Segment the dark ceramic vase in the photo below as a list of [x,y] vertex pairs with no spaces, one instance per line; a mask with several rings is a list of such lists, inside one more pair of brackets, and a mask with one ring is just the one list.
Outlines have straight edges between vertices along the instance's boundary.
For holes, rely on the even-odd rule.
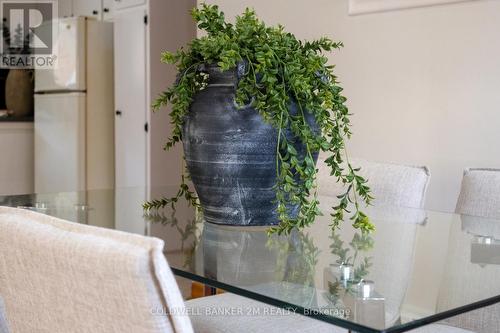
[[34,106],[34,95],[33,97],[34,90],[33,75],[30,71],[22,69],[11,69],[7,76],[5,84],[5,96],[6,106],[8,110],[12,111],[15,117],[25,117],[33,114]]
[[[265,122],[257,110],[251,107],[237,108],[234,100],[239,74],[245,72],[244,65],[239,65],[237,69],[229,71],[221,71],[215,64],[203,68],[209,76],[208,86],[195,94],[183,128],[183,145],[187,167],[201,204],[206,222],[219,224],[249,226],[264,225],[275,225],[279,223],[276,211],[275,192],[273,188],[276,183],[276,166],[277,130]],[[299,154],[304,153],[304,147],[299,140],[295,140],[289,131],[285,131],[290,140],[295,141],[295,147]],[[314,131],[319,130],[312,114],[307,113],[307,120]],[[292,215],[298,212],[298,206],[289,205]],[[297,107],[293,102],[289,109],[292,114],[297,111]]]

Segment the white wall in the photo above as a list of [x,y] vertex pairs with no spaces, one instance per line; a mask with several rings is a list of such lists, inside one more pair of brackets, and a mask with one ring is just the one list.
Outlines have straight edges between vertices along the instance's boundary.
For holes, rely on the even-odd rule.
[[[150,49],[149,53],[150,75],[149,80],[150,92],[148,97],[151,105],[160,94],[174,83],[176,76],[176,68],[171,65],[167,65],[160,62],[161,54],[164,50],[174,51],[183,46],[196,36],[196,27],[188,12],[196,5],[196,0],[185,0],[181,1],[173,0],[150,0],[150,17],[149,21],[151,25],[149,39]],[[148,114],[150,126],[149,145],[149,153],[150,169],[149,174],[151,186],[179,185],[183,166],[182,159],[182,144],[178,144],[175,148],[169,151],[164,151],[164,146],[171,134],[171,128],[169,114],[171,109],[170,105],[154,113],[150,110]],[[152,190],[151,198],[160,195]]]
[[344,86],[350,109],[353,113],[354,135],[350,145],[351,155],[373,160],[426,165],[431,169],[432,177],[427,199],[427,208],[453,210],[458,193],[463,169],[468,166],[500,167],[500,38],[500,1],[486,0],[357,16],[347,16],[348,0],[251,0],[243,2],[231,0],[209,0],[205,2],[218,4],[229,18],[241,13],[246,6],[254,7],[260,17],[269,24],[280,23],[301,39],[319,38],[324,35],[344,42],[345,48],[330,57],[331,62],[337,65],[337,73]]

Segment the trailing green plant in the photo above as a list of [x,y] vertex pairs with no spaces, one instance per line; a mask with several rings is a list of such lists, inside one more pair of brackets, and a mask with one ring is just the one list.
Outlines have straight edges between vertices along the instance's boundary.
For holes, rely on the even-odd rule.
[[361,254],[368,252],[373,249],[374,241],[368,232],[355,233],[350,243],[346,246],[340,235],[335,232],[333,229],[330,238],[332,242],[330,246],[331,253],[337,257],[336,264],[341,265],[351,265],[354,269],[352,277],[347,283],[337,278],[333,281],[328,281],[328,293],[324,296],[332,302],[337,302],[342,291],[345,291],[349,293],[355,293],[355,286],[367,276],[372,265],[372,257],[363,256],[363,258],[359,258]]
[[[170,103],[172,109],[170,113],[173,132],[165,146],[166,151],[182,140],[182,127],[194,95],[207,85],[207,75],[197,70],[203,65],[216,63],[223,70],[231,70],[241,63],[245,64],[246,71],[239,81],[235,98],[238,105],[244,105],[251,101],[252,105],[266,121],[277,129],[276,163],[277,181],[275,186],[277,210],[281,224],[270,229],[271,233],[288,233],[294,228],[302,228],[312,223],[320,213],[317,194],[316,169],[314,157],[320,150],[327,153],[326,163],[331,169],[331,175],[345,185],[345,192],[338,196],[338,202],[333,208],[332,227],[338,226],[348,213],[355,227],[365,231],[375,229],[361,209],[362,202],[369,204],[372,198],[366,181],[350,163],[345,148],[345,140],[351,136],[350,114],[345,104],[346,99],[333,71],[334,66],[327,64],[328,58],[322,53],[341,48],[343,44],[326,38],[303,42],[284,30],[283,26],[269,27],[257,18],[253,10],[247,9],[233,24],[226,22],[224,15],[217,6],[204,4],[192,10],[192,16],[200,29],[205,31],[207,35],[192,40],[187,48],[182,48],[174,53],[166,52],[162,54],[162,62],[176,65],[179,73],[176,83],[160,95],[153,105],[155,110]],[[145,210],[162,207],[174,203],[183,196],[194,206],[198,206],[196,194],[189,189],[183,175],[180,191],[176,197],[149,202],[144,205]],[[290,130],[305,147],[305,154],[298,153],[291,139],[285,134]],[[313,113],[321,131],[314,132],[306,121],[305,113]],[[300,204],[300,211],[297,216],[290,214],[289,203]],[[292,114],[288,108],[293,101],[298,105],[298,113]]]

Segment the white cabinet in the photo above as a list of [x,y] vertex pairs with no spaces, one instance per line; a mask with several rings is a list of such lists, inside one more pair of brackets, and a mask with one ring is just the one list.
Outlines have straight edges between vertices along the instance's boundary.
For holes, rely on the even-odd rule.
[[[97,20],[112,21],[114,16],[115,6],[120,1],[114,0],[58,0],[58,16],[61,18],[77,16],[81,16],[90,17],[97,19]],[[145,0],[139,0],[139,4],[144,4]]]
[[[116,204],[116,227],[131,222],[139,232],[144,228],[142,222],[142,203],[149,198],[157,197],[162,194],[153,192],[159,187],[179,184],[182,167],[182,150],[178,149],[168,152],[163,151],[164,142],[170,134],[168,110],[161,110],[153,115],[151,108],[152,101],[164,90],[174,82],[176,74],[173,67],[160,63],[160,53],[165,50],[174,50],[188,43],[196,34],[196,28],[188,11],[197,4],[195,0],[121,0],[115,2],[114,14],[115,100],[116,113],[115,118],[115,182],[117,189],[115,200]],[[119,188],[146,186],[148,191],[134,191],[134,195],[130,196]]]
[[114,18],[115,4],[116,0],[103,0],[102,5],[102,19],[106,21],[112,21]]
[[85,93],[78,92],[66,93],[35,94],[35,168],[35,192],[40,193],[48,193],[68,191],[81,191],[86,189],[86,179],[85,156],[86,146],[85,141],[86,135],[85,116],[86,106],[85,108],[86,98]]
[[71,17],[73,14],[73,0],[58,0],[58,17],[63,18]]
[[[188,43],[196,34],[195,25],[188,11],[197,3],[193,0],[148,0],[145,5],[139,5],[144,0],[120,0],[115,3],[114,19],[115,89],[115,104],[116,108],[115,125],[115,144],[116,178],[115,182],[117,187],[143,186],[161,186],[178,184],[182,167],[181,149],[168,152],[163,151],[164,144],[170,133],[168,110],[161,110],[153,115],[151,105],[158,95],[175,81],[175,72],[172,67],[161,63],[160,56],[162,51],[176,49]],[[179,30],[179,26],[185,27]]]
[[147,10],[142,7],[138,7],[133,10],[117,11],[114,18],[115,86],[115,105],[116,109],[115,124],[115,147],[116,187],[146,186],[146,135],[145,126],[149,109],[147,104],[146,89],[147,85],[146,68],[146,26],[143,21]]
[[138,6],[146,4],[146,0],[114,0],[116,4],[116,9],[122,9],[130,7]]
[[[115,199],[115,226],[129,231],[143,233],[144,225],[140,223],[142,214],[142,204],[147,198],[145,187],[147,183],[147,134],[146,130],[147,114],[149,110],[147,103],[147,75],[146,71],[147,29],[144,19],[147,11],[145,7],[137,7],[132,10],[116,11],[114,17],[115,84],[115,184],[117,188]],[[120,189],[126,187],[133,187],[137,189],[129,192]]]
[[73,16],[81,16],[92,17],[100,19],[102,14],[101,9],[102,11],[102,0],[73,0]]
[[32,122],[0,122],[0,182],[0,195],[9,195],[33,193],[34,189],[34,128]]

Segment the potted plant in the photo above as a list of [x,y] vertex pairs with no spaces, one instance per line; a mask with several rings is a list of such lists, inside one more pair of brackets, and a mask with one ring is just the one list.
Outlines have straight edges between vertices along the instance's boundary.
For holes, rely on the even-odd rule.
[[[324,53],[337,49],[343,45],[326,38],[303,42],[280,26],[270,28],[257,18],[253,10],[247,9],[233,24],[226,22],[224,15],[216,6],[204,4],[192,11],[193,18],[206,35],[195,39],[186,47],[174,53],[166,52],[162,53],[162,62],[177,65],[178,75],[175,84],[162,93],[153,105],[155,110],[169,103],[172,108],[170,116],[174,131],[165,146],[167,150],[182,141],[187,169],[176,197],[153,200],[144,204],[145,211],[174,204],[183,197],[196,207],[202,209],[206,222],[239,225],[271,225],[271,232],[288,233],[295,228],[302,228],[314,222],[316,216],[321,215],[316,189],[316,160],[320,150],[328,155],[325,162],[331,169],[331,175],[346,186],[333,208],[332,226],[336,226],[344,220],[345,213],[349,214],[354,226],[365,231],[373,230],[373,226],[361,209],[362,202],[369,204],[372,198],[366,181],[349,162],[345,148],[345,140],[351,136],[349,112],[341,89]],[[186,181],[190,175],[196,192],[192,191]]]
[[[34,73],[33,69],[23,68],[11,68],[8,73],[5,79],[5,91],[3,92],[5,97],[5,105],[9,113],[12,113],[14,117],[20,118],[32,116],[34,109]],[[4,42],[4,47],[7,55],[17,55],[21,63],[27,63],[31,53],[30,44],[34,34],[30,31],[24,35],[20,26],[17,27],[14,32],[11,32],[5,20],[2,23],[2,34]]]

